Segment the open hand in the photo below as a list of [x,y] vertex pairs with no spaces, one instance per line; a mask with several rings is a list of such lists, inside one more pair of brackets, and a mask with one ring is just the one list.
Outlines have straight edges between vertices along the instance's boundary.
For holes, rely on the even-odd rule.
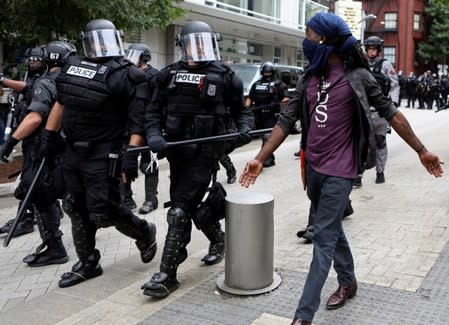
[[254,184],[258,175],[260,174],[263,168],[263,163],[258,160],[254,159],[247,163],[244,170],[241,175],[239,179],[240,184],[246,188],[250,185]]
[[445,163],[444,162],[440,160],[438,156],[429,151],[425,151],[425,152],[419,154],[419,157],[423,165],[431,175],[433,175],[436,177],[441,177],[443,173],[443,169],[441,165]]

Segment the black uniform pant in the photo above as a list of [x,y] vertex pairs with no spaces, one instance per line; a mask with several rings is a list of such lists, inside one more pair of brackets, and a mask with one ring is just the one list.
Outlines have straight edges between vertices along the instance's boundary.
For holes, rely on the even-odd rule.
[[[169,226],[166,237],[161,264],[161,271],[167,273],[171,277],[175,277],[177,268],[180,263],[186,259],[187,255],[186,247],[190,240],[192,225],[192,221],[196,222],[195,215],[208,187],[218,168],[219,155],[213,153],[213,145],[201,145],[200,147],[194,146],[185,146],[171,150],[167,153],[167,157],[170,167],[170,189],[171,207],[168,212],[167,219]],[[214,226],[217,233],[221,232],[220,223],[216,220],[211,220],[209,224],[200,226],[202,230]]]
[[[50,192],[53,189],[45,187],[47,188],[35,188],[35,194],[27,204],[29,206],[33,208],[41,237],[43,242],[47,242],[61,237],[62,233],[59,229],[61,218],[63,214],[58,201]],[[22,171],[21,181],[15,193],[21,197],[18,199],[23,199],[35,177],[36,171],[41,162],[34,158],[34,152],[35,148],[34,143],[34,139],[28,139],[24,141],[23,146],[24,165]],[[49,177],[49,174],[41,173],[41,177]],[[42,185],[39,181],[36,186]]]
[[139,218],[126,208],[120,205],[119,179],[108,175],[110,161],[106,158],[108,154],[100,152],[93,154],[79,152],[70,146],[65,153],[64,162],[64,174],[68,193],[70,197],[70,211],[65,210],[71,218],[72,224],[72,232],[76,251],[80,260],[85,261],[95,251],[95,236],[97,228],[113,225],[122,233],[137,240],[145,240],[147,222]]

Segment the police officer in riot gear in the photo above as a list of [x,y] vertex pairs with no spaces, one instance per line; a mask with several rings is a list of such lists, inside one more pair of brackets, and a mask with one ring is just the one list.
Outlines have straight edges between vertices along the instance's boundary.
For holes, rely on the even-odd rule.
[[74,243],[79,261],[72,267],[72,271],[63,274],[59,283],[59,287],[69,287],[102,274],[102,269],[99,263],[100,253],[95,247],[95,235],[98,228],[113,226],[122,233],[135,239],[143,262],[147,263],[152,260],[156,252],[156,230],[155,225],[137,217],[130,211],[120,204],[119,178],[122,170],[127,173],[136,169],[137,157],[127,156],[121,169],[120,165],[124,146],[129,138],[129,146],[141,146],[144,133],[141,114],[147,93],[147,86],[144,73],[124,58],[120,34],[112,22],[104,19],[89,21],[81,35],[86,57],[71,57],[62,70],[57,80],[58,96],[50,115],[44,132],[45,144],[42,148],[42,154],[50,157],[53,150],[53,138],[61,126],[65,134],[67,146],[64,157],[64,178],[69,196],[64,205],[64,210],[71,218]]
[[185,25],[176,40],[182,55],[181,60],[165,68],[155,76],[154,96],[146,112],[145,122],[149,148],[155,152],[165,152],[170,165],[170,190],[171,206],[167,214],[168,229],[159,272],[154,274],[150,281],[142,286],[145,295],[161,298],[165,297],[178,288],[177,268],[187,257],[186,245],[190,242],[192,223],[205,234],[210,241],[209,252],[202,260],[208,265],[220,262],[224,254],[224,233],[218,220],[224,216],[224,202],[226,193],[221,184],[216,181],[216,173],[218,169],[218,161],[224,150],[224,143],[210,143],[176,147],[176,149],[167,149],[167,141],[179,141],[218,135],[226,133],[225,121],[226,107],[230,109],[229,115],[234,119],[240,133],[234,144],[238,146],[252,141],[249,132],[253,124],[251,113],[243,106],[243,84],[230,68],[220,61],[217,36],[205,22],[194,21]]
[[[23,200],[29,190],[40,163],[39,153],[41,140],[40,131],[44,125],[52,106],[56,99],[56,80],[64,63],[70,56],[75,54],[76,50],[72,44],[61,41],[52,41],[42,48],[42,57],[48,72],[37,79],[32,85],[30,98],[27,103],[27,111],[17,128],[2,148],[2,159],[7,158],[15,145],[22,140],[22,146],[24,158],[24,164],[21,181],[14,194],[18,199]],[[68,261],[68,256],[62,241],[62,233],[59,229],[62,212],[58,200],[64,194],[64,188],[62,184],[62,159],[61,152],[55,152],[52,160],[47,162],[37,183],[39,187],[31,199],[41,237],[42,243],[37,247],[36,252],[25,257],[23,261],[33,267],[43,266],[51,264],[61,264]]]
[[[252,85],[248,96],[245,101],[246,106],[251,107],[255,118],[257,129],[272,128],[277,121],[277,116],[280,112],[280,104],[289,101],[287,86],[275,76],[276,69],[272,62],[266,61],[268,62],[263,63],[260,70],[261,78]],[[272,154],[264,163],[264,167],[269,167],[275,165],[275,158]],[[269,134],[265,134],[262,139],[262,147],[270,135]]]
[[[30,100],[32,85],[46,70],[46,66],[43,61],[42,52],[42,47],[37,47],[33,48],[29,48],[25,53],[26,56],[27,70],[26,76],[23,81],[19,81],[13,80],[3,77],[3,83],[0,79],[0,90],[3,84],[7,87],[13,89],[13,93],[11,95],[15,100],[14,111],[10,111],[11,117],[10,121],[11,125],[7,125],[5,137],[7,139],[17,122],[23,119],[27,113],[27,107]],[[31,207],[26,209],[26,211],[22,218],[19,222],[13,236],[14,237],[20,236],[34,231],[34,209]],[[6,222],[0,229],[0,234],[9,232],[14,221],[14,218]],[[19,202],[18,211],[21,206],[21,202]]]
[[[157,190],[159,178],[159,172],[157,156],[156,154],[149,151],[145,151],[141,153],[140,165],[139,166],[141,171],[145,176],[145,200],[139,210],[139,214],[146,214],[158,208]],[[146,44],[140,43],[131,44],[128,50],[127,59],[143,70],[145,73],[147,82],[150,88],[150,94],[148,98],[148,102],[150,101],[152,94],[151,89],[151,79],[159,71],[150,65],[151,57],[151,50]],[[131,187],[131,182],[120,183],[123,204],[131,209],[137,207],[132,197],[133,193]],[[137,170],[135,170],[135,175],[137,178]],[[137,151],[134,155],[138,155]]]
[[[371,70],[378,81],[379,82],[378,78],[376,76],[377,70],[387,78],[388,78],[390,82],[388,94],[384,94],[391,98],[396,107],[398,107],[399,101],[399,94],[400,90],[397,73],[391,63],[387,60],[380,57],[383,47],[384,41],[376,36],[371,36],[366,39],[364,43],[366,54]],[[387,132],[389,129],[389,124],[385,119],[380,117],[373,107],[372,110],[372,122],[373,122],[376,144],[376,178],[375,183],[380,184],[385,182],[384,171],[388,154],[386,138]],[[362,176],[354,181],[354,186],[358,187],[362,186]]]

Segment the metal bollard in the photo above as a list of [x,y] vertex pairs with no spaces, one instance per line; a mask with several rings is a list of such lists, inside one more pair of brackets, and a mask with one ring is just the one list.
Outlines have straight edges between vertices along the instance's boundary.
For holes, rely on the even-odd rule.
[[274,206],[274,200],[271,194],[246,191],[231,194],[226,197],[225,246],[226,244],[225,273],[217,279],[217,285],[222,291],[240,295],[252,295],[264,293],[275,289],[281,284],[281,278],[274,270],[273,266],[274,244],[274,222],[273,218]]

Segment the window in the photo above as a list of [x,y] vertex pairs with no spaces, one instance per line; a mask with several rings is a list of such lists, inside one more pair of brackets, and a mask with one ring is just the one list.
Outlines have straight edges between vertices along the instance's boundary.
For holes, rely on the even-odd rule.
[[274,56],[273,63],[281,63],[281,47],[277,46],[275,46],[274,49]]
[[296,66],[302,67],[304,66],[304,62],[305,60],[303,56],[303,52],[302,49],[300,50],[298,50],[296,54]]
[[385,29],[397,29],[397,13],[385,13],[384,20],[384,25]]
[[396,64],[396,48],[394,47],[384,47],[383,51],[384,53],[384,58],[391,62],[392,64]]
[[415,31],[419,31],[421,30],[420,21],[421,15],[417,13],[414,14],[413,26],[413,30]]

